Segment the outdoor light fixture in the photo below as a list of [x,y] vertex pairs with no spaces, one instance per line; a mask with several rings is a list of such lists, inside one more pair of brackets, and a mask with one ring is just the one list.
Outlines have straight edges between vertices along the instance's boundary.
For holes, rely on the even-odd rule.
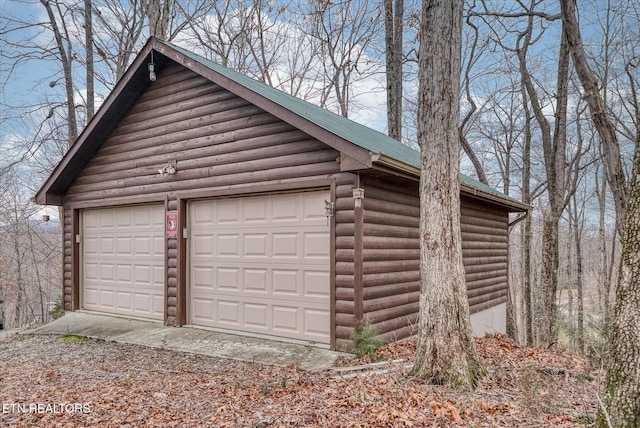
[[172,175],[176,174],[177,171],[176,162],[175,160],[168,162],[168,164],[162,168],[158,170],[158,171],[161,176],[168,175]]
[[155,65],[153,61],[153,49],[151,52],[151,61],[148,65],[149,77],[150,81],[155,82],[157,77],[155,71]]

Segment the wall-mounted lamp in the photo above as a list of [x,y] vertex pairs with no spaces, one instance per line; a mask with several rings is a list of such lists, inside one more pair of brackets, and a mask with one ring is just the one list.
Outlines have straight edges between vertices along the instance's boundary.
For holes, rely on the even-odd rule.
[[325,200],[325,213],[326,217],[330,217],[334,215],[335,211],[335,203],[327,200]]
[[151,52],[151,60],[149,64],[148,63],[149,78],[152,82],[156,81],[157,75],[156,77],[155,69],[155,65],[153,59],[153,49]]
[[362,188],[353,188],[352,192],[354,201],[355,207],[362,207],[362,201],[364,198],[364,189]]
[[327,220],[327,226],[330,226],[329,219],[334,216],[335,212],[335,203],[328,200],[324,200],[325,204],[324,209],[325,207],[325,213]]
[[177,170],[177,163],[175,160],[171,160],[173,161],[168,162],[168,164],[160,169],[158,171],[161,176],[168,175],[172,175],[176,174]]

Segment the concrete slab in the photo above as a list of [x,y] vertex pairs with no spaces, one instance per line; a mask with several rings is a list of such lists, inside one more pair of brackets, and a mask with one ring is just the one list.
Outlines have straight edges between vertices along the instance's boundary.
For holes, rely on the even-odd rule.
[[21,328],[19,329],[6,329],[0,330],[0,342],[2,342],[6,340],[8,340],[14,336],[18,335],[23,329]]
[[155,322],[82,312],[69,312],[62,317],[39,328],[21,333],[27,335],[75,335],[115,342],[140,345],[169,350],[202,354],[209,356],[284,367],[295,364],[301,369],[311,371],[321,371],[329,369],[338,357],[351,358],[352,354],[346,354],[303,344],[291,343],[187,327],[169,327]]

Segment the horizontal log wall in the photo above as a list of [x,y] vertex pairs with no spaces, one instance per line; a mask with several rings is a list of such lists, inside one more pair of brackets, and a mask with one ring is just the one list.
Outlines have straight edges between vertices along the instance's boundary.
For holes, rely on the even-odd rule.
[[399,340],[414,334],[419,310],[418,306],[420,285],[419,263],[420,259],[419,230],[419,203],[417,183],[406,185],[394,185],[374,179],[366,179],[364,183],[363,217],[364,221],[363,253],[363,318],[371,323],[384,340]]
[[355,229],[354,218],[354,201],[352,197],[352,190],[355,184],[355,177],[349,174],[345,174],[336,181],[335,220],[335,330],[336,349],[349,349],[352,345],[350,337],[356,324],[355,291],[355,269],[354,262],[355,244],[354,233]]
[[[165,202],[168,210],[179,210],[179,198],[204,197],[216,194],[248,193],[255,189],[290,185],[293,189],[301,183],[342,178],[338,187],[353,179],[350,173],[340,173],[337,151],[198,75],[178,65],[165,68],[133,106],[71,185],[65,196],[65,235],[64,282],[65,304],[68,309],[77,308],[73,303],[71,248],[73,241],[71,209],[156,201]],[[175,324],[180,313],[179,304],[179,241],[171,238],[167,241],[166,268],[166,323]],[[348,297],[349,280],[347,267],[337,273],[339,284],[339,318],[352,313],[353,299]],[[177,161],[177,174],[161,176],[157,171],[173,160]],[[349,228],[349,207],[341,209],[338,227],[342,230]],[[341,233],[337,249],[348,250],[348,236]],[[338,199],[338,206],[343,207],[344,203]]]
[[[384,340],[398,340],[416,333],[415,326],[419,311],[419,264],[420,256],[419,233],[419,204],[417,184],[396,185],[369,178],[365,181],[364,218],[363,279],[363,309],[364,319],[369,321]],[[471,314],[506,302],[508,262],[507,257],[508,234],[508,212],[487,206],[471,198],[461,196],[461,223],[463,258],[469,303]]]
[[488,206],[470,198],[462,197],[461,202],[461,226],[463,259],[465,266],[465,275],[470,312],[474,313],[506,302],[507,298],[508,276],[508,213],[497,208]]

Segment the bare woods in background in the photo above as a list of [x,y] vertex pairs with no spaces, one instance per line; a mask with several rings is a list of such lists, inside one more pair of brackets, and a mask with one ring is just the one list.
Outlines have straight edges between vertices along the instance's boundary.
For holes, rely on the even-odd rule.
[[24,190],[24,186],[19,177],[8,174],[0,178],[0,300],[4,301],[0,306],[0,316],[3,322],[4,330],[49,322],[60,308],[61,288],[61,244],[60,225],[57,219],[49,219],[46,214],[42,214],[41,208],[30,201]]

